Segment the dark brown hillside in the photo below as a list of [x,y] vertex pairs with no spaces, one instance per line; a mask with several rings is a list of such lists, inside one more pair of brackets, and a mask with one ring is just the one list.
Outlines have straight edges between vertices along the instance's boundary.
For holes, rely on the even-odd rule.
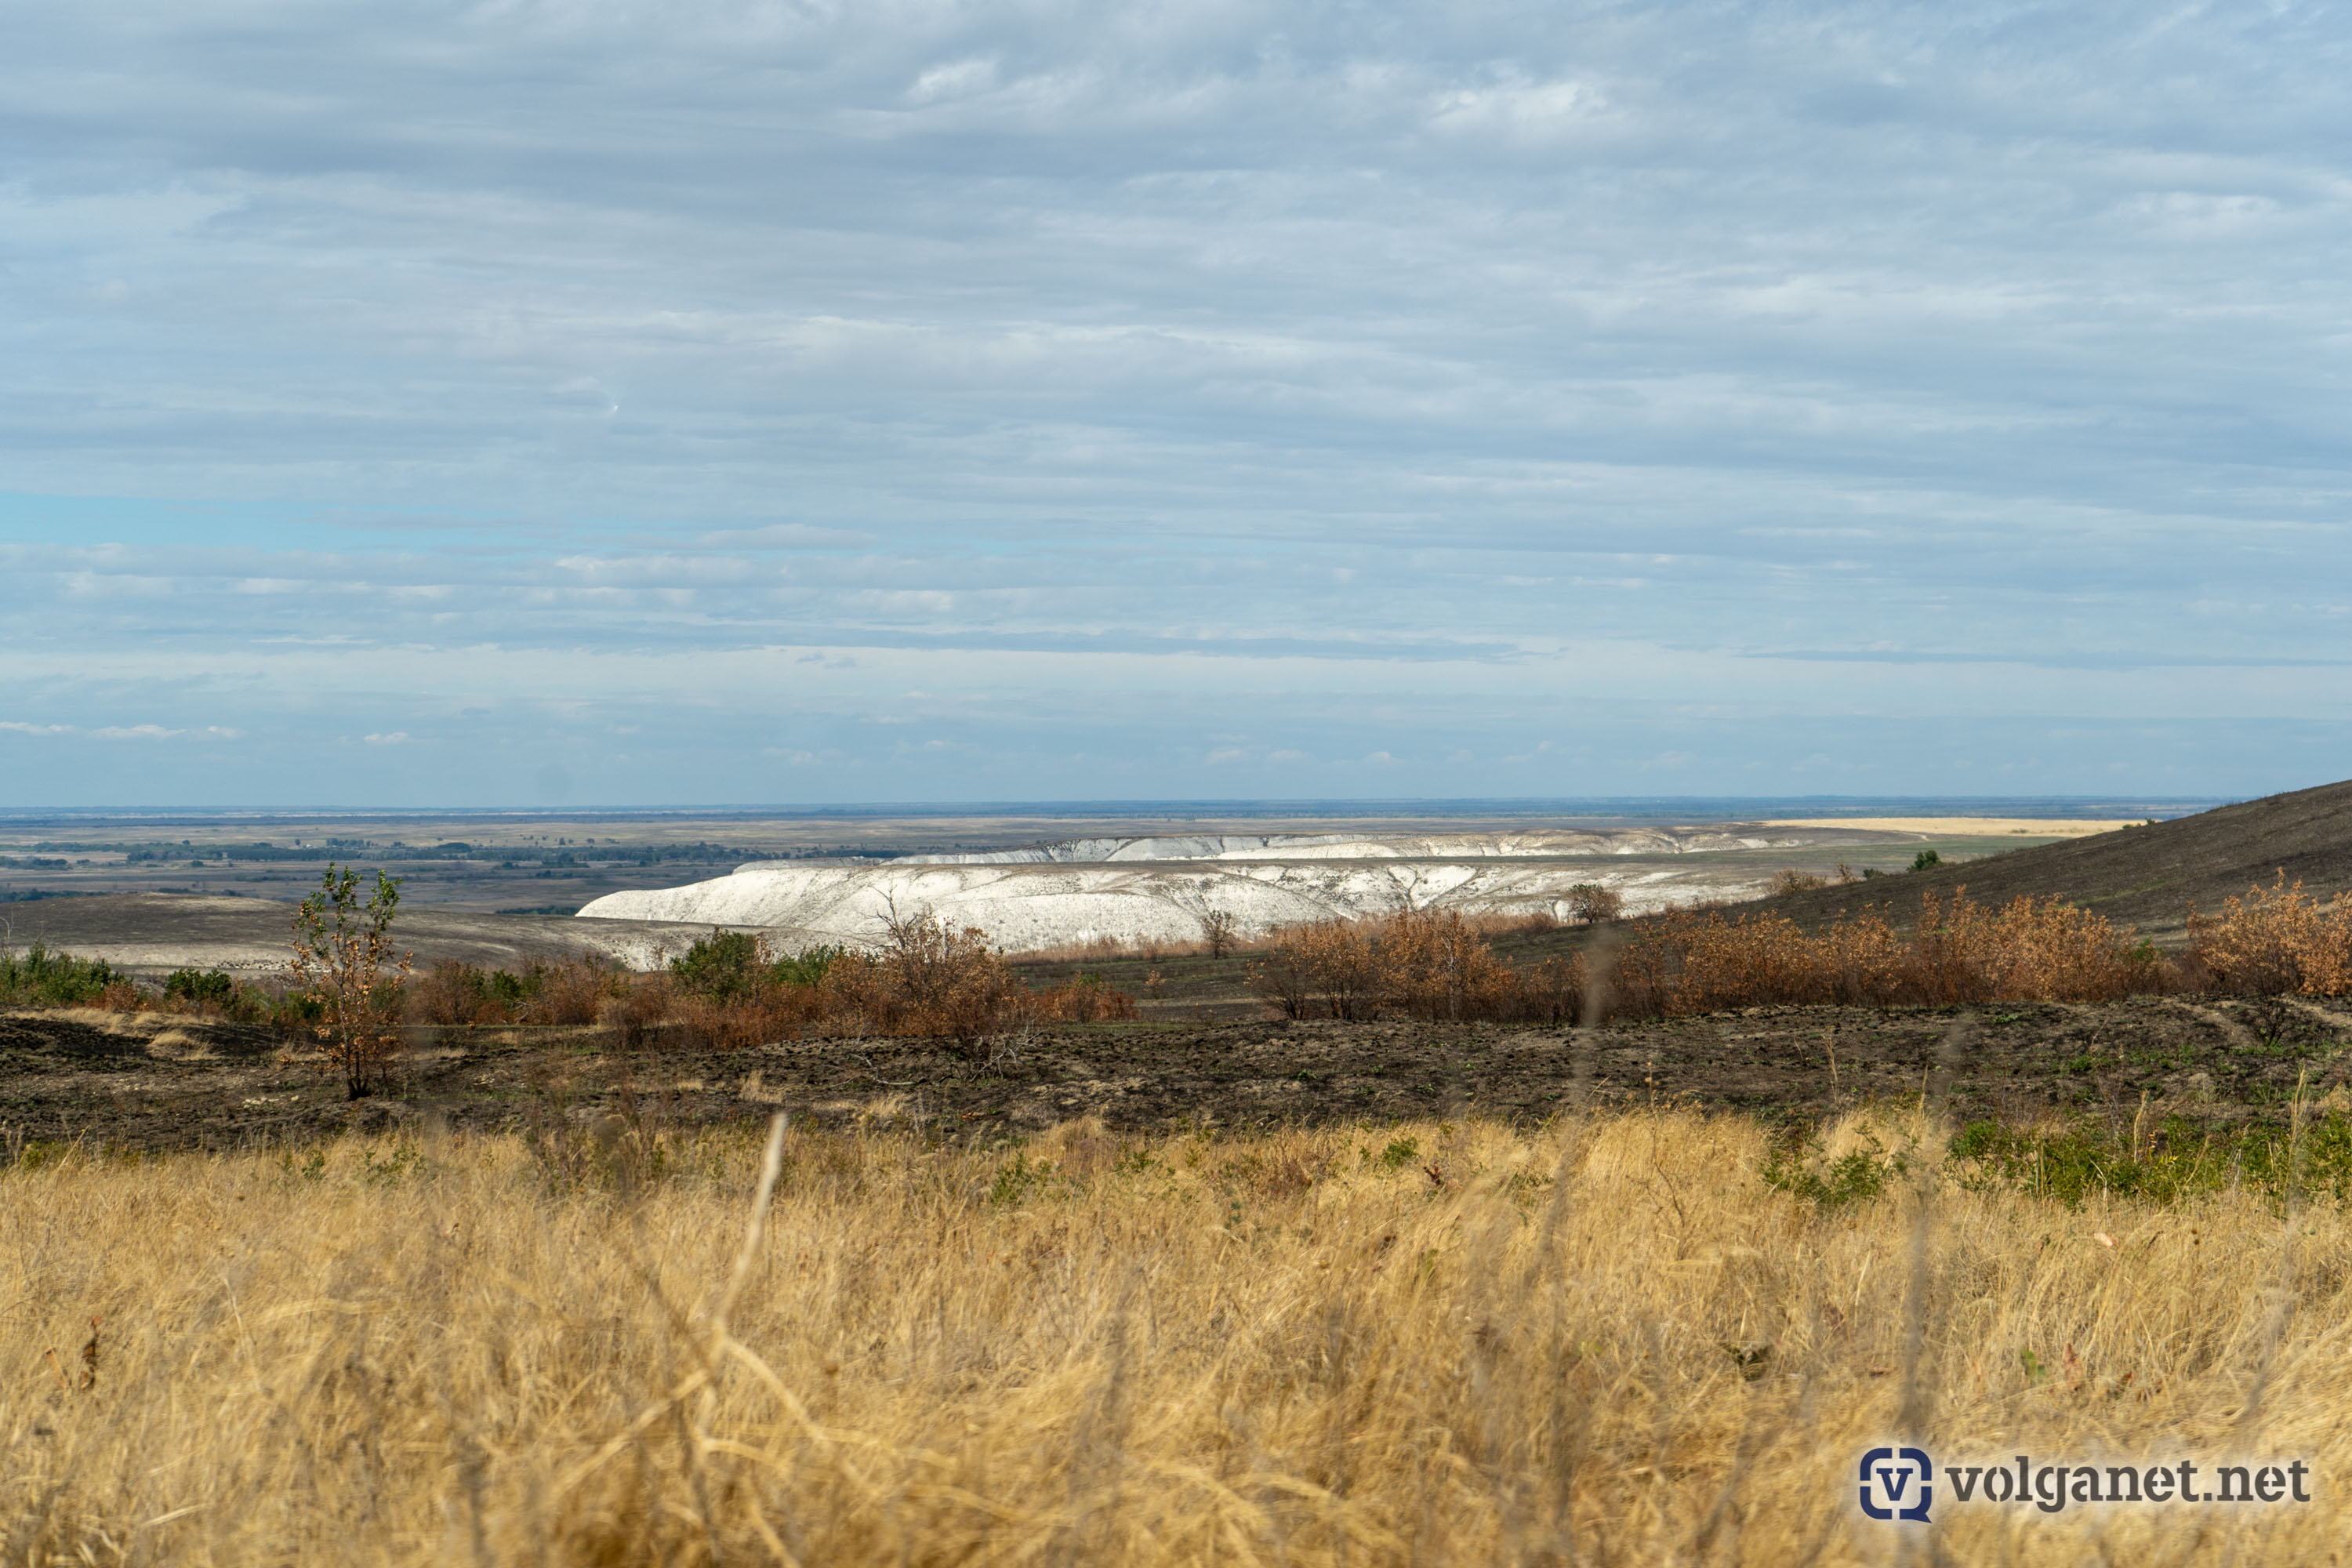
[[2058,895],[2164,942],[2182,938],[2190,904],[2209,913],[2254,883],[2268,885],[2279,870],[2322,900],[2352,889],[2352,781],[2223,806],[2192,816],[2025,849],[1936,869],[1811,890],[1768,901],[1808,927],[1867,905],[1882,905],[1900,926],[1916,923],[1922,892],[1948,895],[1963,885],[1973,900],[1998,904],[2021,895]]

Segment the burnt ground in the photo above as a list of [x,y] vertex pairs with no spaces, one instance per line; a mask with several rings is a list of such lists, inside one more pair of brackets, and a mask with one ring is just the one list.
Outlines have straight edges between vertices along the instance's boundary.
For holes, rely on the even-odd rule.
[[2342,782],[2232,805],[2173,820],[2042,846],[1936,869],[1801,892],[1778,901],[1779,909],[1809,928],[1876,904],[1900,927],[1916,925],[1923,891],[1948,898],[1963,885],[1977,901],[1997,905],[2021,895],[2062,897],[2168,946],[2183,940],[2190,906],[2210,914],[2253,885],[2268,887],[2280,873],[2324,902],[2352,887],[2352,782]]
[[1025,1131],[1090,1115],[1123,1131],[1479,1116],[1538,1120],[1568,1107],[1680,1104],[1793,1119],[1937,1092],[1953,1116],[2021,1119],[2056,1110],[2128,1119],[2142,1107],[2205,1122],[2284,1119],[2300,1079],[2309,1098],[2325,1099],[2352,1078],[2352,1004],[2142,997],[2102,1005],[2021,1005],[1962,1009],[1772,1008],[1588,1030],[1468,1025],[1151,1021],[1041,1030],[987,1063],[962,1060],[933,1042],[813,1040],[721,1052],[656,1036],[635,1050],[593,1029],[419,1030],[392,1092],[356,1103],[267,1030],[149,1016],[21,1013],[0,1017],[0,1127],[10,1140],[73,1141],[125,1149],[221,1148],[434,1123],[487,1131],[588,1119],[633,1102],[681,1127],[760,1121],[780,1108],[828,1121],[879,1113],[965,1131]]

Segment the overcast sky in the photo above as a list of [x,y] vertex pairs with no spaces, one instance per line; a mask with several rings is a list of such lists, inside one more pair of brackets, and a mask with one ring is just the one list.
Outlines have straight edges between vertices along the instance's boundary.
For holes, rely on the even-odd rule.
[[340,4],[6,4],[0,112],[0,805],[659,804],[1080,798],[1733,794],[2253,794],[2352,775],[2349,374],[2352,370],[2352,16],[2315,5],[1169,5],[606,3]]

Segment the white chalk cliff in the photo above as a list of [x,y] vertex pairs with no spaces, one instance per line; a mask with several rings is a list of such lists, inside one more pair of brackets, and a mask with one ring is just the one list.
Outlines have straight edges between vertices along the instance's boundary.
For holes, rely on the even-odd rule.
[[[781,947],[874,944],[888,915],[929,909],[950,923],[981,927],[1003,949],[1018,952],[1108,938],[1126,944],[1196,942],[1212,910],[1230,914],[1245,936],[1297,921],[1434,907],[1470,913],[1566,912],[1570,888],[1581,882],[1613,887],[1633,913],[1676,901],[1760,892],[1768,876],[1748,860],[1710,865],[1713,851],[1783,847],[1806,843],[1807,835],[1788,830],[1636,829],[1577,832],[1388,836],[1202,836],[1081,839],[1008,850],[902,858],[881,863],[759,862],[727,876],[673,889],[616,892],[581,910],[582,918],[685,921],[773,931]],[[1643,863],[1612,866],[1628,856]]]

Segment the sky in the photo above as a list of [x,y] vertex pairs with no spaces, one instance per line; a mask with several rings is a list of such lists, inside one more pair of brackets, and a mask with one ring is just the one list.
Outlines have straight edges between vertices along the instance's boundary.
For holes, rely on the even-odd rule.
[[2352,776],[2349,374],[2352,370],[2352,13],[2322,5],[926,4],[583,0],[312,4],[6,4],[0,136],[0,806],[591,806],[1065,799],[1854,795],[2248,795]]

